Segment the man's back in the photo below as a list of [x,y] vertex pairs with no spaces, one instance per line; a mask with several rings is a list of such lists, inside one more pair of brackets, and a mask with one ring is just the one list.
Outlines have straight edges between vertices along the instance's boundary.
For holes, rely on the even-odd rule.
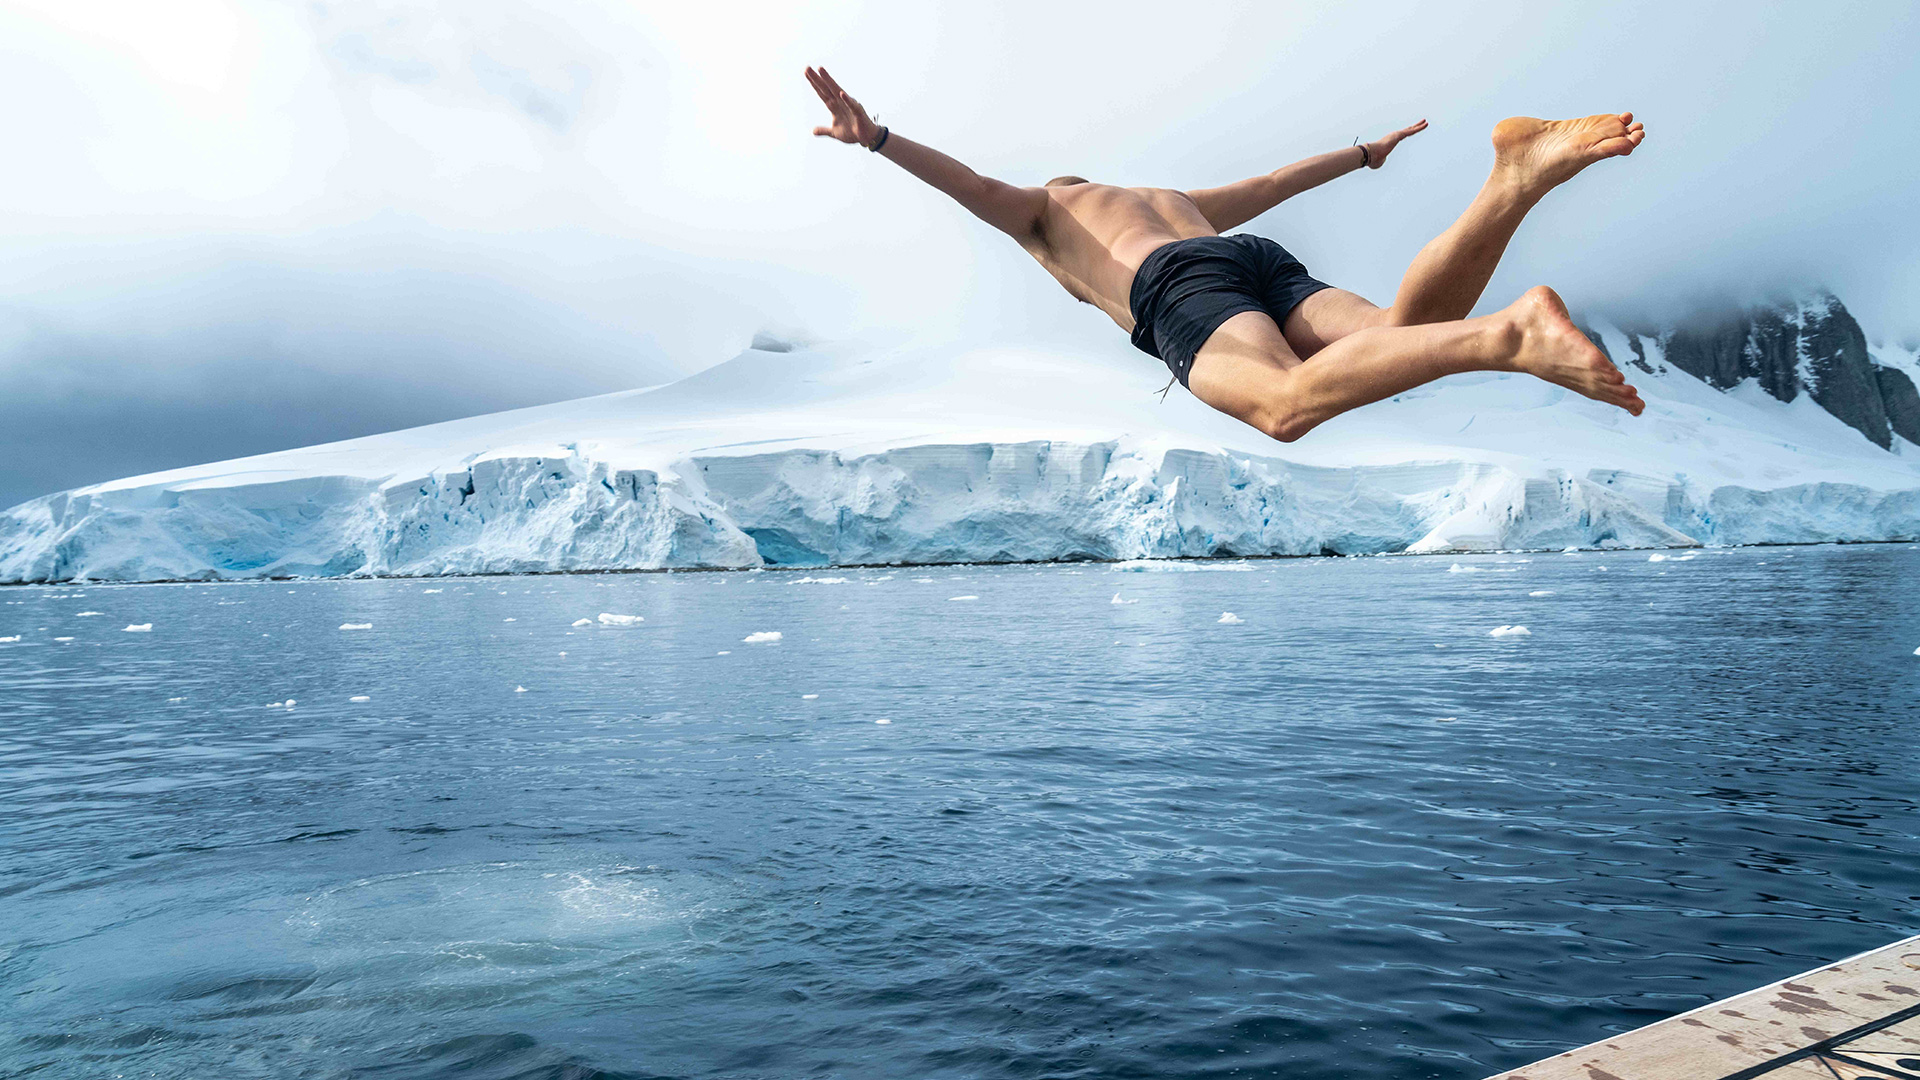
[[1128,298],[1136,269],[1150,252],[1171,241],[1218,234],[1189,195],[1170,189],[1122,187],[1084,182],[1045,187],[1046,200],[1034,239],[1022,245],[1075,297],[1098,307],[1129,332],[1135,325]]

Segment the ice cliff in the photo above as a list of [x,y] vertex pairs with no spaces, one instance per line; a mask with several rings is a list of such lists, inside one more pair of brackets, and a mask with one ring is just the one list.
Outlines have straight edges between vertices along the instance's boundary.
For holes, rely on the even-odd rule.
[[1293,445],[1273,443],[1181,394],[1155,396],[1163,369],[1123,347],[1097,351],[841,344],[801,347],[763,338],[744,354],[677,383],[105,483],[32,500],[0,514],[0,581],[138,580],[1285,554],[1905,539],[1920,536],[1919,365],[1912,350],[1874,349],[1837,299],[1823,295],[1695,326],[1627,329],[1595,324],[1594,335],[1640,386],[1650,408],[1638,419],[1520,375],[1458,376],[1334,420]]

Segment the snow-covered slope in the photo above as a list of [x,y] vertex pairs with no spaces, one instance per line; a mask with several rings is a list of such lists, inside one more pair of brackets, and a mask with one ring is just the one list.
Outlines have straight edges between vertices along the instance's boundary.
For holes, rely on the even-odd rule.
[[831,345],[785,351],[756,349],[677,383],[116,481],[32,500],[0,514],[0,581],[112,580],[1185,556],[1909,538],[1920,534],[1920,452],[1900,437],[1884,450],[1805,395],[1786,403],[1746,382],[1723,392],[1661,358],[1659,340],[1600,330],[1611,354],[1649,367],[1633,374],[1650,408],[1638,419],[1524,376],[1458,376],[1334,420],[1295,444],[1278,444],[1204,407],[1180,390],[1158,399],[1159,366],[1133,352]]

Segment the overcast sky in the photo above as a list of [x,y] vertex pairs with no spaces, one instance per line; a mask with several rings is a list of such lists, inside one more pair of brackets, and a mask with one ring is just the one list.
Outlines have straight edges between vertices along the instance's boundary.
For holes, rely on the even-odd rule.
[[[1281,240],[1319,276],[1385,303],[1411,255],[1464,207],[1486,173],[1489,128],[1507,114],[1558,116],[1633,109],[1650,139],[1631,159],[1600,164],[1560,191],[1528,222],[1487,294],[1498,305],[1534,283],[1555,284],[1577,310],[1660,316],[1703,300],[1825,284],[1839,293],[1876,339],[1920,335],[1920,151],[1910,133],[1920,94],[1920,5],[1900,3],[1047,5],[1025,0],[938,5],[464,0],[446,3],[9,0],[0,10],[0,99],[8,102],[8,165],[0,181],[0,506],[76,483],[667,380],[728,358],[761,329],[818,338],[1040,340],[1129,353],[1125,338],[1092,309],[1074,303],[1017,248],[884,161],[808,134],[822,112],[800,69],[823,62],[888,125],[1015,184],[1067,172],[1114,182],[1196,188],[1250,175],[1422,118],[1433,122],[1380,172],[1355,174],[1284,205],[1247,227]],[[1160,369],[1137,355],[1144,384]]]

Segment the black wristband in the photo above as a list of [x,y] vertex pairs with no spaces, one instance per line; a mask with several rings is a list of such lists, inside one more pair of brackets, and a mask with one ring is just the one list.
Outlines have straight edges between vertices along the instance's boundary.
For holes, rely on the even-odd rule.
[[1370,150],[1367,144],[1357,144],[1362,151],[1363,155],[1363,167],[1371,167],[1371,159]]
[[891,131],[884,125],[880,129],[880,134],[873,144],[867,148],[871,152],[879,152],[885,144]]

